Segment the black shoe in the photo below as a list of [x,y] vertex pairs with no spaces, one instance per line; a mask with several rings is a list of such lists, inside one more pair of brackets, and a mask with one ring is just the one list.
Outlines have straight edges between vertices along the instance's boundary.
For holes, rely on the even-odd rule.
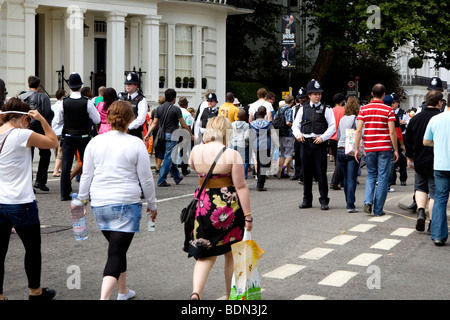
[[158,185],[158,187],[168,187],[171,185],[165,181],[164,182]]
[[413,201],[413,203],[407,207],[407,210],[413,213],[415,213],[417,210],[417,205],[415,201]]
[[72,198],[69,194],[69,196],[61,196],[61,201],[68,201],[72,200]]
[[337,186],[339,185],[330,184],[330,189],[335,190],[341,190],[341,187]]
[[434,239],[433,242],[436,246],[443,246],[445,243],[446,242],[441,239]]
[[416,230],[421,232],[425,230],[425,222],[426,218],[425,213],[425,209],[423,208],[419,208],[418,210],[418,214],[416,226]]
[[56,291],[51,289],[46,288],[42,288],[42,294],[40,295],[29,295],[29,300],[51,300],[55,297],[56,293]]
[[312,204],[311,203],[307,203],[303,202],[303,203],[299,205],[300,210],[301,209],[308,208],[312,208]]
[[184,177],[185,176],[186,176],[190,174],[192,172],[189,170],[187,171],[186,171],[182,173]]
[[290,180],[299,180],[300,178],[300,176],[296,175],[292,176],[291,175]]
[[178,185],[179,185],[180,182],[184,179],[183,176],[181,176],[179,181],[176,181],[175,184]]
[[406,186],[406,182],[401,182],[401,186]]
[[42,183],[36,182],[34,185],[34,187],[40,189],[42,191],[49,191],[49,189],[46,185]]
[[321,204],[321,210],[329,210],[329,208],[328,204]]
[[268,190],[264,187],[257,187],[257,191],[266,191]]

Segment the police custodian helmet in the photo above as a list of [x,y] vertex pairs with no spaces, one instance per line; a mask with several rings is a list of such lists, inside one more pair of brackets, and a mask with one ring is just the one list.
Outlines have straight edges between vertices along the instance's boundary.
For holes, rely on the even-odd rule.
[[442,80],[438,77],[432,77],[430,81],[429,85],[427,89],[430,90],[443,90]]
[[309,94],[315,92],[323,92],[323,90],[320,84],[317,80],[313,79],[308,83],[307,88],[307,93]]
[[135,84],[139,85],[140,83],[139,77],[138,77],[136,73],[132,72],[127,75],[125,83],[126,85],[129,84]]

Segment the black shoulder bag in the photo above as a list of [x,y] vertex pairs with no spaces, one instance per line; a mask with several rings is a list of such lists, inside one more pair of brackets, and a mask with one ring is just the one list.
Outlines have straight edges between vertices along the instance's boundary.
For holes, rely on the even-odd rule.
[[173,104],[170,104],[164,114],[163,119],[160,124],[159,127],[157,135],[154,137],[153,142],[153,147],[155,151],[157,147],[160,144],[164,143],[165,139],[165,135],[164,126],[168,113]]
[[210,178],[217,162],[220,157],[226,149],[225,146],[219,153],[211,166],[207,175],[204,180],[202,185],[198,192],[196,197],[183,209],[180,215],[180,219],[181,223],[185,223],[185,228],[191,231],[194,227],[194,221],[199,199],[198,199],[202,193],[205,187],[207,182]]

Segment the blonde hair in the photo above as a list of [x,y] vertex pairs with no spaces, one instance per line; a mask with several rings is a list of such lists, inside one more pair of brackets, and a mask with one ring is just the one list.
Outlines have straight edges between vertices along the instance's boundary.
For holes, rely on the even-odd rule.
[[205,134],[204,132],[203,138],[204,144],[213,141],[217,141],[223,143],[225,146],[229,140],[230,141],[232,134],[232,126],[230,121],[225,117],[219,117],[217,116],[209,119],[207,124]]
[[108,109],[107,118],[107,123],[110,123],[113,130],[117,130],[119,131],[126,132],[129,124],[134,120],[135,116],[130,102],[126,101],[119,100],[114,102]]

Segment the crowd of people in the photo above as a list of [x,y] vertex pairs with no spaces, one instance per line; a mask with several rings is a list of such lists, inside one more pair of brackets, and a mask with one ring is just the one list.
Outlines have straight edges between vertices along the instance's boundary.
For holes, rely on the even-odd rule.
[[[203,101],[197,108],[190,107],[186,97],[178,97],[174,89],[167,89],[157,108],[150,111],[148,102],[139,89],[140,81],[136,73],[127,74],[124,91],[119,93],[113,88],[99,87],[99,96],[93,97],[91,88],[85,87],[79,74],[73,72],[68,80],[70,94],[61,89],[56,92],[57,102],[52,106],[47,95],[39,93],[40,79],[31,75],[28,80],[29,90],[7,101],[5,84],[0,79],[0,171],[12,173],[0,177],[0,299],[4,299],[3,292],[4,263],[12,228],[18,233],[26,250],[25,267],[30,289],[30,299],[52,299],[57,292],[40,285],[41,260],[38,206],[32,187],[46,191],[51,148],[55,150],[55,164],[52,175],[60,178],[60,201],[72,200],[72,179],[77,176],[80,182],[78,196],[85,206],[89,201],[97,224],[108,243],[108,257],[104,270],[100,299],[109,299],[114,287],[118,288],[118,299],[132,299],[136,293],[126,285],[126,253],[135,233],[139,231],[142,208],[141,200],[145,198],[152,221],[157,215],[155,187],[171,187],[167,181],[169,173],[177,186],[193,169],[199,176],[199,187],[214,163],[212,175],[203,193],[195,195],[199,200],[194,229],[186,233],[184,250],[196,259],[191,299],[200,299],[209,273],[219,255],[225,255],[226,293],[230,292],[233,269],[232,244],[243,239],[244,229],[251,230],[253,226],[249,189],[246,182],[251,172],[257,181],[256,191],[267,192],[267,178],[289,179],[303,185],[303,197],[298,209],[313,208],[313,182],[317,181],[320,210],[330,210],[329,189],[344,191],[347,212],[358,212],[357,202],[361,203],[366,213],[381,217],[387,194],[396,183],[398,167],[401,185],[406,185],[408,167],[414,169],[414,196],[410,208],[417,211],[416,230],[425,231],[427,204],[431,239],[437,246],[444,245],[448,236],[446,209],[450,188],[450,150],[448,142],[450,135],[441,80],[436,77],[431,79],[426,100],[419,108],[406,111],[399,106],[401,100],[397,94],[387,94],[384,84],[373,85],[370,103],[363,103],[354,95],[334,94],[334,106],[327,105],[322,98],[323,88],[319,81],[313,79],[294,96],[288,93],[275,109],[275,95],[263,88],[257,91],[257,101],[243,107],[232,92],[226,93],[224,104],[219,104],[216,93],[208,90]],[[364,165],[367,169],[364,199],[356,199],[355,194],[359,176]],[[35,148],[39,149],[40,159],[34,185],[31,164]],[[354,153],[347,152],[348,133],[352,128],[355,133]],[[155,155],[157,182],[153,180],[149,155]],[[329,185],[327,174],[329,158],[334,162],[334,172]]]

